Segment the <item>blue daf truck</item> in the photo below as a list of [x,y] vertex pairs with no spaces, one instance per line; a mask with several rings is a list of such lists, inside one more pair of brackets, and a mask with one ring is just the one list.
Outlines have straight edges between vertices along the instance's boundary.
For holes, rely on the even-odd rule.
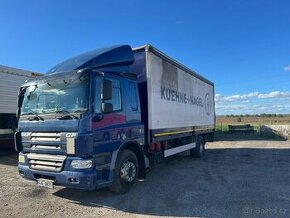
[[55,185],[88,190],[106,187],[117,193],[127,193],[135,182],[146,178],[146,171],[151,164],[157,163],[170,156],[186,151],[193,157],[201,157],[204,152],[206,142],[213,139],[215,117],[214,104],[214,84],[210,81],[176,61],[152,46],[147,45],[132,49],[129,45],[119,45],[91,51],[71,58],[55,66],[46,75],[26,81],[19,90],[17,107],[18,129],[15,135],[15,143],[16,149],[19,153],[19,174],[24,178],[36,181],[37,185],[44,187],[51,188]]

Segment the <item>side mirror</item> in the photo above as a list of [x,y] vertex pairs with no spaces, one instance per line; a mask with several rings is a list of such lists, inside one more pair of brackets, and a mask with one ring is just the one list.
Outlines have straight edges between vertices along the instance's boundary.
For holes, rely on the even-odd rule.
[[24,87],[20,88],[19,93],[18,91],[17,104],[16,117],[18,121],[20,116],[22,104],[24,99],[24,95],[26,88],[22,88]]
[[102,103],[102,112],[105,113],[109,113],[113,111],[113,105],[110,103]]
[[18,93],[17,103],[17,107],[20,108],[22,107],[23,99],[24,99],[24,95],[26,88],[22,88],[24,87],[20,88],[19,92]]
[[19,107],[18,109],[17,107],[16,114],[17,121],[19,121],[21,111]]
[[102,83],[102,90],[101,99],[104,100],[110,100],[112,97],[112,82],[110,80],[104,79]]

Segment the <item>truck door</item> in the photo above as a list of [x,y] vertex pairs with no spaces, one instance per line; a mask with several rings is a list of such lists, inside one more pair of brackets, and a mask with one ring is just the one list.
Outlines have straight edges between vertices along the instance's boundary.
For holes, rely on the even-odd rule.
[[[109,126],[118,124],[122,124],[126,122],[126,118],[125,113],[123,109],[122,95],[121,88],[121,82],[118,78],[104,77],[105,78],[96,77],[95,96],[95,104],[94,106],[95,110],[94,114],[102,114],[102,118],[101,120],[93,121],[92,129],[95,130],[98,128],[108,127]],[[110,81],[112,85],[112,95],[110,99],[106,99],[102,100],[101,97],[101,91],[100,87],[101,87],[104,80]],[[102,105],[105,105],[104,104],[108,105],[112,108],[110,108],[110,112],[106,112],[108,113],[102,111]]]
[[126,95],[124,95],[126,104],[126,108],[127,122],[141,122],[141,111],[139,103],[139,97],[137,91],[138,91],[137,87],[136,82],[130,81],[126,81],[127,85],[126,86]]

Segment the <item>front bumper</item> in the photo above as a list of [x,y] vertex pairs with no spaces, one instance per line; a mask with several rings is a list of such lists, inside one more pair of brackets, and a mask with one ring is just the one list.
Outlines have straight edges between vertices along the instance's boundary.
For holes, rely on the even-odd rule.
[[25,163],[19,163],[18,166],[19,173],[23,178],[36,181],[38,179],[46,179],[53,180],[54,185],[57,185],[71,188],[91,190],[110,186],[112,182],[113,172],[108,165],[102,168],[96,166],[94,163],[91,169],[78,170],[70,168],[70,164],[72,160],[77,159],[79,160],[81,158],[74,158],[70,157],[66,159],[65,164],[64,162],[63,170],[59,172],[54,172],[32,169],[30,168],[27,159],[27,155],[21,153],[21,155],[25,156]]
[[[58,173],[52,172],[47,172],[31,170],[28,166],[19,165],[18,167],[20,175],[27,179],[28,179],[36,181],[37,179],[44,178],[49,179],[54,181],[54,185],[58,185],[72,188],[85,189],[91,190],[94,189],[98,188],[97,177],[97,173],[78,172],[64,171]],[[71,182],[71,181],[76,178],[78,182]]]

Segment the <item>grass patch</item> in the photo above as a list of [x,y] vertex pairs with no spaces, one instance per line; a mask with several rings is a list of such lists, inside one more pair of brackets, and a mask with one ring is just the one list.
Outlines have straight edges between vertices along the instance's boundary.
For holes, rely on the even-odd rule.
[[[228,141],[243,140],[265,140],[284,141],[290,139],[290,137],[286,137],[282,135],[278,132],[277,131],[269,132],[263,132],[262,134],[261,130],[260,132],[262,124],[256,123],[250,123],[250,124],[250,125],[254,127],[254,133],[244,133],[240,132],[236,133],[229,133],[229,130],[228,125],[242,125],[244,124],[236,121],[235,123],[220,124],[216,124],[215,129],[215,140],[219,141],[226,140],[224,141],[230,140]],[[248,125],[249,123],[243,123]]]

